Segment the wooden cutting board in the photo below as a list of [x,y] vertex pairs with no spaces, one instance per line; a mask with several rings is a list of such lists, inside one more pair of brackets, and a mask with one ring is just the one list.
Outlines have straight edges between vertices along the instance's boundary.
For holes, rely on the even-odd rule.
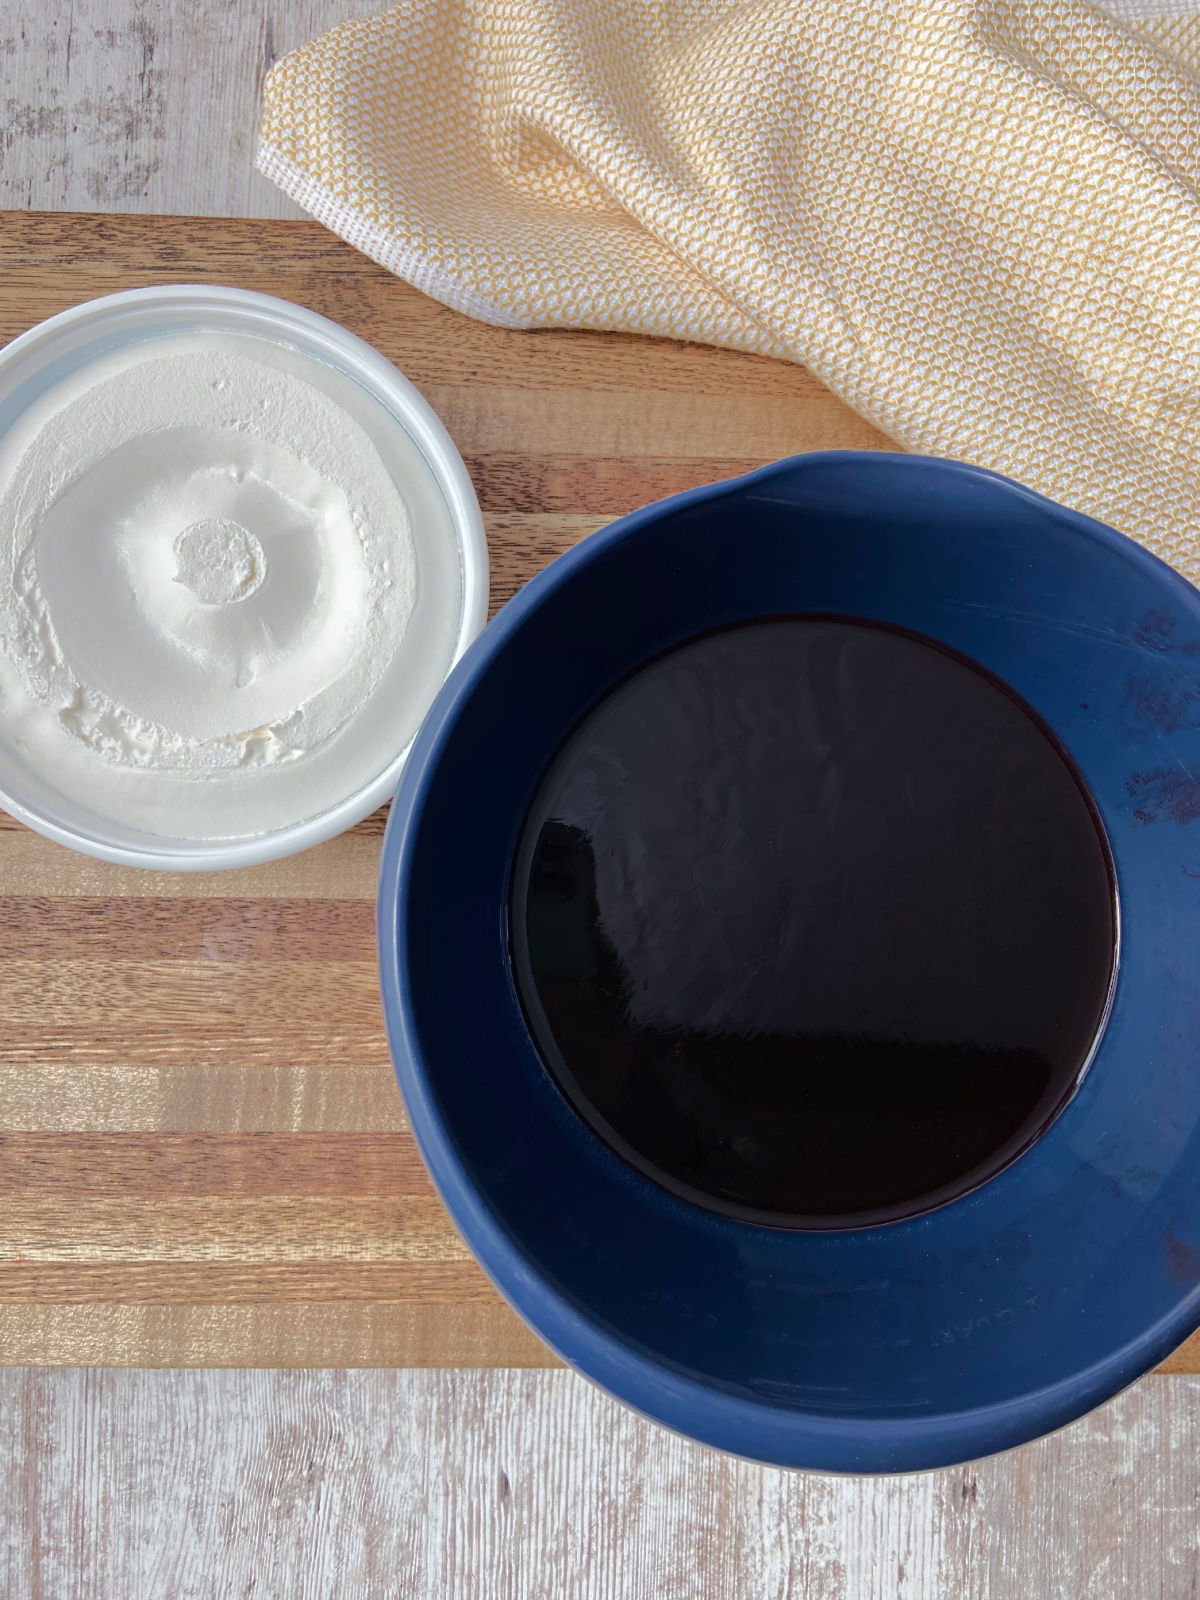
[[[375,987],[373,901],[383,813],[329,844],[264,868],[201,876],[154,874],[92,862],[0,818],[0,1364],[183,1366],[538,1366],[555,1361],[484,1280],[439,1204],[412,1143],[390,1069]],[[736,474],[783,455],[813,448],[890,446],[800,367],[706,348],[620,336],[495,330],[438,306],[310,223],[0,213],[0,342],[57,311],[93,296],[159,281],[228,283],[285,297],[334,318],[376,346],[419,386],[452,432],[480,494],[491,549],[493,610],[551,558],[613,517],[669,493]],[[1200,1371],[1200,1338],[1173,1356],[1169,1370]]]

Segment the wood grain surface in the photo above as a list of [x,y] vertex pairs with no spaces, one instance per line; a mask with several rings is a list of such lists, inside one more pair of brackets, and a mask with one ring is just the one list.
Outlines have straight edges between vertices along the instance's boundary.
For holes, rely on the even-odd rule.
[[64,0],[0,0],[0,207],[105,212],[144,212],[296,217],[301,212],[253,168],[251,160],[263,79],[277,58],[336,23],[381,9],[378,0],[276,0],[252,5],[232,0]]
[[250,1595],[292,1600],[907,1600],[1178,1600],[1197,1594],[1196,1459],[1200,1444],[1200,1380],[1150,1378],[1081,1424],[1010,1454],[962,1468],[878,1481],[777,1472],[717,1454],[645,1423],[567,1372],[99,1372],[40,1370],[0,1372],[0,1481],[5,1482],[7,1539],[0,1539],[0,1592],[17,1600],[241,1600]]
[[[410,1138],[388,1060],[375,985],[372,906],[383,817],[375,816],[339,839],[289,860],[239,872],[184,877],[112,867],[80,857],[6,821],[0,843],[0,1364],[122,1366],[544,1366],[554,1359],[509,1311],[473,1264],[431,1189]],[[312,223],[0,214],[0,339],[94,294],[167,280],[231,283],[284,296],[334,317],[377,346],[431,398],[466,458],[485,510],[497,606],[547,561],[613,516],[656,497],[741,471],[785,453],[833,444],[887,449],[887,443],[800,368],[712,349],[608,335],[506,332],[466,320],[401,284]],[[1167,1363],[1174,1372],[1200,1371],[1200,1340]]]

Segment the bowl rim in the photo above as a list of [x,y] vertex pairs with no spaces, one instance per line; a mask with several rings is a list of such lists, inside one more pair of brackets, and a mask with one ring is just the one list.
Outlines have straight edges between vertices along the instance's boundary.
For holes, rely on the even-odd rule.
[[1200,1284],[1169,1312],[1106,1357],[1053,1383],[998,1402],[918,1417],[852,1418],[785,1409],[727,1393],[655,1361],[581,1310],[553,1286],[463,1172],[452,1135],[418,1066],[419,1046],[411,1027],[411,991],[403,958],[407,929],[401,914],[415,855],[407,843],[419,829],[425,805],[424,773],[434,767],[475,685],[529,614],[600,553],[663,515],[754,489],[778,476],[829,463],[904,473],[928,472],[986,483],[1063,520],[1078,534],[1145,566],[1195,595],[1192,585],[1151,551],[1085,514],[1070,510],[995,472],[960,462],[890,452],[831,450],[791,456],[730,480],[693,489],[638,509],[592,534],[543,569],[505,606],[449,677],[421,729],[389,815],[381,854],[377,916],[378,959],[385,1025],[394,1068],[417,1146],[452,1220],[488,1278],[527,1325],[567,1364],[632,1409],[684,1436],[753,1461],[791,1468],[853,1474],[934,1470],[975,1459],[1055,1432],[1121,1391],[1170,1353],[1200,1323]]
[[[92,323],[99,328],[115,314],[142,307],[247,314],[247,331],[291,333],[311,351],[326,355],[401,420],[419,448],[445,496],[459,552],[462,592],[458,631],[448,672],[458,663],[485,624],[489,598],[489,563],[482,513],[467,469],[447,429],[416,386],[374,347],[333,320],[287,299],[230,286],[199,283],[151,284],[90,299],[48,317],[0,348],[0,372],[68,331]],[[139,832],[138,844],[70,823],[11,793],[0,782],[0,807],[39,834],[87,855],[116,864],[163,871],[190,872],[233,869],[281,859],[332,838],[362,820],[391,797],[415,742],[415,734],[372,780],[318,814],[261,835],[205,841]]]

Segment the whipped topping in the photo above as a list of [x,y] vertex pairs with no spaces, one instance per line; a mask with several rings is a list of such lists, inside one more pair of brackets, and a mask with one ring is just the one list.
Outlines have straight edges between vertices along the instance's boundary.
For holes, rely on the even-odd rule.
[[282,344],[243,333],[151,337],[99,357],[47,390],[0,441],[0,730],[42,782],[94,812],[152,832],[199,839],[252,836],[311,817],[370,782],[406,745],[451,662],[461,610],[461,579],[450,516],[428,463],[381,405],[336,368]]

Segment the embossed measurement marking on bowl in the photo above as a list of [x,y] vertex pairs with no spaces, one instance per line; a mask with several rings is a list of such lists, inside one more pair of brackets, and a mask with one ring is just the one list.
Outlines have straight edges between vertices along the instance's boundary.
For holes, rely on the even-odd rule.
[[260,835],[317,814],[373,780],[409,739],[452,661],[462,611],[460,558],[448,508],[429,463],[376,398],[335,368],[297,349],[251,334],[223,331],[142,338],[94,357],[40,394],[0,441],[0,730],[36,771],[66,797],[127,825],[184,838],[217,839]]

